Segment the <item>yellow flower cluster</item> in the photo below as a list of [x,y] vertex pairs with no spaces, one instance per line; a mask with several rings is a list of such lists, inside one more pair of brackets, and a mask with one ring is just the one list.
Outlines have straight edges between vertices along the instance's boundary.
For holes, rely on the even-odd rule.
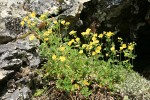
[[44,41],[48,41],[50,39],[48,38],[44,38]]
[[77,84],[75,84],[72,86],[76,89],[79,89],[81,87]]
[[[61,62],[63,62],[67,59],[63,56],[61,56],[58,58]],[[57,58],[57,57],[54,53],[52,56],[53,61],[54,60],[56,60]]]
[[22,27],[26,24],[25,23],[24,21],[21,21],[20,24]]
[[65,49],[66,48],[62,46],[58,49],[61,51],[64,51]]
[[44,41],[48,41],[49,39],[49,37],[48,36],[53,33],[52,29],[49,29],[43,33]]
[[113,45],[110,49],[111,51],[115,51],[115,46]]
[[105,33],[108,38],[109,38],[114,35],[114,33],[109,31],[110,32],[105,32],[107,33],[103,32]]
[[60,56],[59,58],[61,62],[63,62],[67,59],[63,56]]
[[34,12],[33,12],[29,15],[31,18],[35,18],[36,17],[36,13]]
[[88,35],[90,35],[91,29],[89,28],[87,28],[86,31],[81,33],[83,36]]
[[57,56],[54,54],[52,57],[53,60],[56,60]]
[[96,32],[95,35],[94,33],[92,39],[93,43],[91,44],[95,44],[94,45],[99,43],[99,39],[98,41],[97,37],[98,36]]
[[103,38],[103,34],[99,34],[98,38],[99,36],[99,38]]
[[96,53],[100,53],[102,48],[103,47],[99,46],[97,47],[96,47],[95,51]]
[[38,18],[41,20],[43,20],[47,19],[47,13],[43,13],[45,14],[40,14],[42,15]]
[[34,26],[37,24],[35,22],[31,22],[31,19],[36,17],[36,13],[34,12],[33,12],[31,13],[27,16],[23,18],[23,19],[20,23],[21,26],[23,27],[25,25],[25,21],[28,25],[29,26],[31,26],[29,25]]
[[62,20],[61,23],[63,26],[65,24],[65,20]]
[[67,21],[63,20],[60,22],[62,25],[66,25],[66,26],[70,25],[70,22],[65,22]]
[[66,26],[70,25],[70,22],[66,22],[65,25],[68,25]]
[[80,42],[80,38],[77,37],[75,40],[77,41],[75,42]]
[[33,34],[29,36],[29,40],[31,41],[35,39],[35,36]]
[[81,50],[80,49],[79,54],[83,54],[83,50]]
[[56,24],[58,23],[57,20],[54,20],[53,23]]
[[135,45],[136,45],[133,41],[133,43],[129,43],[128,48],[128,50],[133,51]]
[[21,20],[20,24],[22,27],[25,25],[25,21],[26,23],[29,19],[29,16],[25,16],[27,17],[24,17],[22,21]]
[[128,46],[126,44],[122,44],[120,48],[120,51],[126,48]]
[[73,39],[67,43],[69,44],[67,45],[71,46],[73,42],[74,44],[75,40]]
[[83,80],[83,85],[86,86],[90,85],[90,84],[87,80]]
[[82,44],[82,48],[85,49],[87,46],[87,44]]

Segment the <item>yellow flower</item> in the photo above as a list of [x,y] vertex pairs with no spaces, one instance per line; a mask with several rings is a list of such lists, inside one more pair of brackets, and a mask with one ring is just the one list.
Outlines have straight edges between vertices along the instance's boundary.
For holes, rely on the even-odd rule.
[[45,15],[47,14],[43,14],[38,18],[41,20],[45,20],[47,16]]
[[82,47],[83,49],[86,48],[87,44],[82,44]]
[[35,38],[34,34],[33,36],[32,34],[29,38],[30,41],[34,40]]
[[134,49],[133,45],[129,45],[128,48],[128,50],[132,51]]
[[95,43],[91,42],[90,41],[89,45],[93,45]]
[[113,33],[109,31],[109,32],[106,33],[106,36],[109,38],[115,34]]
[[24,26],[25,22],[24,21],[20,21],[22,22],[20,23],[22,27]]
[[99,42],[99,40],[96,40],[92,43],[94,44],[98,44]]
[[91,29],[89,28],[87,28],[86,31],[86,33],[90,33]]
[[59,49],[60,51],[64,51],[65,49],[65,47],[60,47]]
[[54,20],[53,23],[56,24],[58,23],[57,20]]
[[95,54],[96,56],[96,52],[92,52],[93,57]]
[[57,58],[56,55],[53,55],[52,58],[54,60]]
[[48,29],[48,33],[51,34],[53,32],[52,29]]
[[79,89],[80,88],[78,84],[75,84],[73,85],[75,89]]
[[70,47],[72,45],[72,41],[69,41],[68,44]]
[[34,12],[33,12],[29,15],[31,18],[35,18],[36,17],[36,13]]
[[35,27],[37,23],[33,22],[32,21],[31,26],[34,26]]
[[96,41],[98,39],[96,37],[92,37],[92,41]]
[[103,36],[103,34],[99,34],[99,36],[97,37],[102,38]]
[[94,47],[92,45],[89,45],[89,50],[90,50]]
[[75,47],[80,47],[80,45],[76,45]]
[[50,39],[48,38],[44,38],[44,41],[48,41]]
[[72,31],[69,32],[70,35],[74,35],[77,31],[72,30]]
[[73,38],[72,40],[68,42],[69,47],[71,45],[72,45],[73,42],[75,42]]
[[31,24],[31,20],[28,20],[27,23],[29,26]]
[[108,53],[106,53],[106,57],[108,57]]
[[23,18],[23,21],[26,21],[30,18],[27,16]]
[[120,51],[123,50],[123,47],[120,47]]
[[99,46],[95,49],[101,50],[102,48],[103,47]]
[[120,48],[120,50],[122,50],[126,48],[127,47],[126,44],[122,44]]
[[118,40],[122,40],[122,38],[118,37]]
[[100,50],[98,49],[95,50],[96,53],[100,53]]
[[113,51],[115,50],[115,47],[113,45],[110,50]]
[[101,49],[102,49],[101,46],[98,46],[95,51],[96,53],[100,53]]
[[88,80],[83,80],[83,84],[86,86],[87,85],[88,87],[89,83],[86,81]]
[[81,50],[80,49],[79,54],[83,54],[83,50]]
[[62,24],[64,25],[65,24],[65,20],[62,20],[61,23]]
[[84,36],[86,35],[86,32],[84,32],[80,33]]
[[73,39],[70,40],[73,42],[75,42],[75,40]]
[[68,25],[66,26],[70,25],[70,22],[66,22],[65,25]]
[[127,47],[126,44],[122,44],[122,47],[125,48]]
[[94,35],[93,33],[93,37],[97,37],[98,36],[96,32]]
[[60,58],[60,61],[64,62],[66,59],[64,56],[60,56],[59,60]]
[[103,34],[106,34],[108,32],[104,31],[103,30]]
[[44,34],[44,36],[48,36],[49,34],[47,30],[46,32],[44,32],[43,36]]
[[75,40],[77,41],[75,42],[79,42],[80,40],[81,39],[77,37]]

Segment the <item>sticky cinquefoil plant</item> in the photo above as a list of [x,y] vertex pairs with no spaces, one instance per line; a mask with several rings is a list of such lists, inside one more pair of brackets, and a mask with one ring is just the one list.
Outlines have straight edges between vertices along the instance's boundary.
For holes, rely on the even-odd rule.
[[[115,44],[113,40],[114,32],[104,32],[100,34],[94,33],[88,27],[85,32],[80,33],[82,36],[83,40],[77,36],[77,31],[71,30],[73,31],[68,32],[68,28],[71,22],[67,22],[62,19],[57,20],[53,18],[47,18],[48,13],[42,14],[38,19],[35,13],[31,13],[31,14],[25,17],[21,23],[22,26],[26,25],[30,29],[32,34],[29,39],[31,41],[37,38],[42,41],[39,48],[40,50],[40,55],[46,58],[47,62],[44,64],[43,69],[45,73],[42,73],[44,77],[43,78],[45,81],[45,86],[48,86],[50,80],[52,79],[56,80],[56,87],[61,90],[65,90],[66,92],[71,93],[79,92],[85,96],[85,97],[89,96],[92,92],[90,89],[90,85],[94,83],[100,87],[106,87],[110,89],[114,89],[114,84],[119,83],[125,79],[126,69],[130,70],[131,66],[130,59],[134,59],[133,49],[134,50],[135,43],[124,44],[121,38],[118,40],[120,44],[120,48],[118,51],[115,47]],[[126,58],[125,61],[122,61],[119,56],[122,52]],[[66,34],[71,35],[71,39],[67,37],[63,38],[62,42],[62,38]],[[107,60],[104,59],[107,58]]]

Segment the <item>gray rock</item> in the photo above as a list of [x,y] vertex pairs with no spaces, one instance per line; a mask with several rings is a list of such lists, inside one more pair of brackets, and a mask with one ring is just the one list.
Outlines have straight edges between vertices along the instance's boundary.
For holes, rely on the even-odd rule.
[[35,50],[35,53],[32,53],[32,52],[36,47],[37,45],[38,47],[39,42],[37,41],[33,41],[35,42],[34,45],[32,41],[31,43],[28,39],[28,37],[24,40],[18,40],[15,42],[11,42],[6,44],[0,45],[0,49],[1,47],[0,52],[1,56],[0,57],[0,68],[7,69],[16,69],[21,67],[22,65],[23,67],[22,63],[25,62],[28,66],[32,67],[34,66],[38,66],[39,62],[40,64],[40,59],[38,54]]
[[27,87],[23,87],[22,89],[18,89],[16,90],[11,94],[12,93],[7,93],[6,95],[2,97],[2,100],[30,100],[31,98],[31,90]]
[[16,38],[18,34],[20,34],[23,30],[23,29],[20,24],[22,16],[26,15],[27,12],[23,10],[23,2],[24,4],[25,0],[10,0],[12,1],[6,0],[1,0],[0,3],[0,44],[8,43],[9,42]]
[[0,69],[0,81],[1,81],[6,78],[12,73],[15,71],[10,71],[12,70],[8,71]]

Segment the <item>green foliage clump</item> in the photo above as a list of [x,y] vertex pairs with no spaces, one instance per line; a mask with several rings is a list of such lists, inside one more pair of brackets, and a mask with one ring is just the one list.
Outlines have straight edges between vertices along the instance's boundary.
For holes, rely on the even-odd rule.
[[[21,23],[22,27],[25,23],[35,34],[31,35],[29,39],[32,41],[38,37],[42,42],[39,48],[40,50],[39,54],[47,59],[47,61],[42,68],[44,70],[42,73],[44,77],[43,78],[45,81],[45,85],[46,87],[51,79],[56,80],[56,87],[61,90],[64,90],[69,93],[75,92],[79,92],[85,96],[89,96],[92,92],[90,86],[95,83],[100,87],[105,87],[114,90],[114,84],[118,84],[122,82],[125,78],[128,71],[131,71],[132,65],[131,61],[136,57],[133,53],[135,43],[124,44],[122,38],[118,38],[118,42],[120,46],[117,50],[114,40],[113,42],[113,36],[116,34],[112,32],[104,32],[100,34],[94,33],[87,27],[86,31],[81,33],[81,37],[77,37],[77,31],[71,30],[73,31],[68,32],[68,28],[71,23],[61,19],[59,20],[47,17],[47,14],[42,14],[39,18],[35,17],[35,13],[31,13],[29,16],[25,17]],[[43,29],[37,27],[39,23],[46,23]],[[70,37],[66,36],[62,41],[63,34],[68,34]],[[121,55],[124,54],[125,59],[123,61]],[[37,92],[38,95],[42,92]]]

